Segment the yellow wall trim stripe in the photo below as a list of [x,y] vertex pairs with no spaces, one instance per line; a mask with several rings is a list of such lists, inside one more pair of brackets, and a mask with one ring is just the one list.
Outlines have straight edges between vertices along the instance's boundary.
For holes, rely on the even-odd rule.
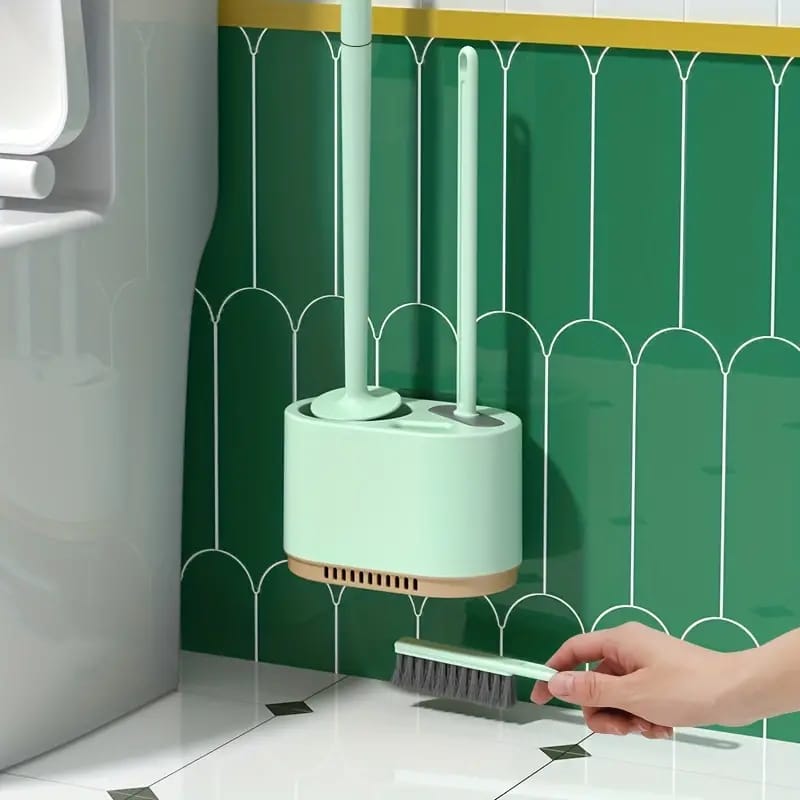
[[[374,11],[375,34],[491,41],[590,46],[753,55],[800,56],[800,28],[556,16],[546,15],[376,7]],[[220,0],[220,25],[330,32],[339,31],[339,4],[297,2],[279,3],[266,0]]]

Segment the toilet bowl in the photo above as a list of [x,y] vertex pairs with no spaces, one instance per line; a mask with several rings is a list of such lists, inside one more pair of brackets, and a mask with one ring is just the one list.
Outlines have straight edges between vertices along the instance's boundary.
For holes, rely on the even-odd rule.
[[215,213],[217,190],[217,0],[34,0],[0,0],[0,648],[0,709],[0,771],[26,761],[97,728],[175,689],[178,681],[180,553],[184,425],[189,331],[194,282]]

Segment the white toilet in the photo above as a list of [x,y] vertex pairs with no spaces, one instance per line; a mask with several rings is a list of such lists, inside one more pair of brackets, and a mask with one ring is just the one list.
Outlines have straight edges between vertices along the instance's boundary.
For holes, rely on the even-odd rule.
[[214,216],[217,192],[217,0],[0,0],[0,710],[0,771],[66,743],[176,688],[178,680],[180,555],[184,418],[190,318],[195,277]]

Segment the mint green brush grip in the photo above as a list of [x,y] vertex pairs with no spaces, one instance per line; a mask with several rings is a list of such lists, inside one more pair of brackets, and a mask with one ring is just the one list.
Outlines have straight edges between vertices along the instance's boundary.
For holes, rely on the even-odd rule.
[[478,149],[479,95],[478,89],[479,69],[477,52],[471,47],[463,47],[459,54],[458,69],[459,101],[458,126],[458,190],[457,235],[458,299],[457,318],[458,334],[457,401],[455,416],[462,419],[471,419],[478,416],[476,392],[477,388],[477,291],[478,257]]
[[368,386],[368,334],[370,234],[371,116],[372,76],[372,0],[341,0],[341,18],[342,246],[344,290],[344,315],[345,385],[316,397],[311,404],[312,415],[321,419],[340,421],[363,421],[379,419],[393,414],[403,404],[399,393],[387,389]]
[[457,667],[477,670],[507,676],[514,676],[547,682],[557,674],[555,670],[543,665],[462,648],[428,642],[412,638],[402,638],[395,643],[395,654],[452,665]]
[[371,99],[372,87],[371,0],[345,0],[342,5],[341,98],[342,161],[343,247],[345,326],[345,347],[348,357],[345,364],[345,385],[350,396],[363,397],[367,391],[368,358],[367,351],[370,239],[369,209],[370,197]]

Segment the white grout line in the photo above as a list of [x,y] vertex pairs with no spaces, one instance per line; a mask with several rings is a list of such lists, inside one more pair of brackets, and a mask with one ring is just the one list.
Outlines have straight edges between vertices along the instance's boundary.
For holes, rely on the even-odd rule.
[[588,66],[591,82],[590,138],[590,184],[589,188],[590,198],[589,225],[589,286],[588,290],[589,298],[588,319],[593,321],[595,314],[595,249],[596,241],[595,232],[596,216],[595,212],[596,190],[596,126],[597,78],[602,62],[610,48],[602,50],[596,64],[592,65],[590,57],[585,48],[581,45],[580,49]]
[[719,609],[718,613],[720,618],[725,618],[725,604],[726,536],[727,488],[727,450],[728,428],[727,424],[728,416],[728,373],[723,373],[722,380],[722,410],[721,433],[721,467],[720,490],[720,539],[719,548],[720,552],[719,559]]
[[543,441],[542,445],[543,455],[543,482],[542,505],[542,593],[547,596],[548,590],[548,558],[549,490],[549,425],[550,421],[549,404],[550,363],[549,352],[544,355],[544,391],[543,414]]
[[254,634],[254,662],[259,662],[260,658],[260,642],[259,619],[259,592],[255,592],[253,595],[253,612]]
[[214,319],[212,332],[213,342],[213,417],[214,473],[214,548],[220,550],[220,445],[219,382],[219,325]]
[[341,54],[341,45],[335,46],[326,32],[321,33],[326,42],[331,56],[333,67],[333,204],[333,230],[334,234],[333,257],[333,296],[340,296],[339,275],[339,200],[340,180],[339,157],[339,69]]
[[633,363],[632,368],[631,431],[631,445],[630,468],[631,473],[630,484],[630,533],[629,600],[631,607],[635,607],[635,569],[636,547],[636,497],[637,453],[638,401],[638,363]]
[[491,42],[498,56],[502,72],[502,186],[501,193],[502,197],[501,240],[501,311],[507,311],[507,255],[508,243],[507,239],[508,217],[507,207],[508,201],[507,187],[508,183],[508,73],[510,69],[512,60],[520,44],[516,43],[510,53],[507,60],[505,60],[496,42]]
[[411,38],[407,36],[405,38],[412,52],[416,67],[416,83],[417,87],[416,110],[417,115],[416,124],[416,303],[422,303],[422,180],[423,149],[422,144],[423,120],[423,71],[424,61],[428,51],[435,39],[429,38],[423,48],[421,53],[418,53],[416,46]]
[[252,170],[251,181],[252,223],[251,237],[252,259],[252,288],[258,287],[257,265],[258,261],[257,212],[257,188],[258,184],[257,161],[257,80],[256,61],[262,41],[267,33],[267,29],[262,30],[255,43],[253,43],[247,31],[241,27],[239,28],[246,41],[251,59],[251,162]]
[[681,83],[681,105],[680,168],[680,198],[679,221],[679,270],[678,293],[678,328],[684,328],[685,267],[685,239],[686,217],[686,159],[688,90],[687,85],[693,67],[700,54],[696,52],[688,65],[685,74],[676,53],[669,51],[676,65]]
[[770,321],[769,326],[770,336],[776,336],[776,294],[777,272],[778,235],[778,212],[779,165],[780,125],[780,98],[782,83],[786,73],[793,60],[788,58],[777,77],[768,58],[762,57],[769,72],[774,89],[773,136],[773,165],[772,188],[771,255],[770,306]]

